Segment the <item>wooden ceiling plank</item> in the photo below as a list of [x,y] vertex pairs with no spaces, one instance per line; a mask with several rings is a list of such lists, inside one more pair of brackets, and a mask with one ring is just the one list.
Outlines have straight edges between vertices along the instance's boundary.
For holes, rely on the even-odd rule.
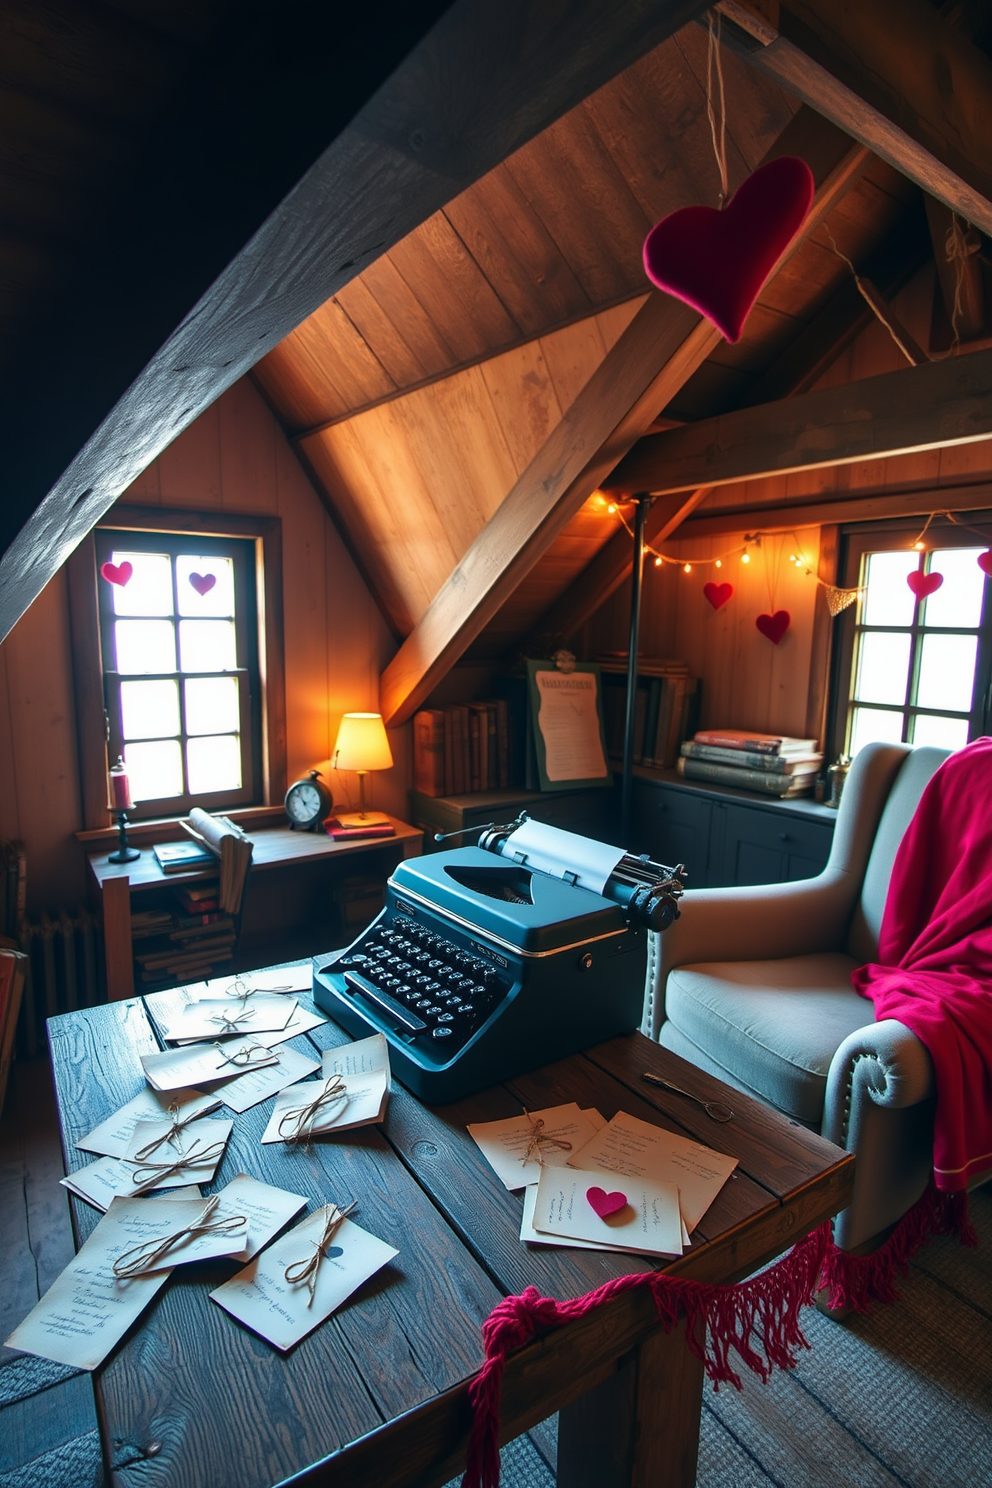
[[562,412],[539,340],[491,358],[480,366],[480,373],[485,383],[504,438],[514,463],[516,477],[522,473],[562,416]]
[[[332,297],[292,333],[289,340],[295,356],[309,361],[311,381],[319,404],[321,383],[326,381],[348,408],[385,397],[396,390],[396,385],[336,299]],[[312,423],[334,415],[330,412],[321,411]],[[333,396],[330,401],[336,404],[338,399]]]
[[770,23],[754,0],[723,0],[718,7],[746,38],[747,60],[785,86],[922,187],[985,232],[992,233],[992,62],[959,31],[952,28],[926,0],[780,0],[777,23]]
[[549,324],[560,323],[591,312],[594,307],[567,260],[505,166],[501,164],[447,205],[444,212],[524,335],[533,336],[541,333]]
[[992,509],[992,481],[985,480],[961,486],[940,486],[936,490],[930,481],[923,490],[866,489],[852,498],[844,491],[829,499],[783,502],[695,515],[686,522],[678,536],[687,540],[720,536],[730,532],[785,533],[824,524],[866,522],[930,515],[938,498],[941,507],[958,513]]
[[696,487],[892,456],[980,440],[992,436],[992,350],[928,364],[739,411],[644,439],[608,478],[604,488],[615,494],[649,490],[669,492],[692,490]]
[[426,368],[409,342],[400,332],[373,292],[367,277],[363,274],[341,289],[336,298],[352,323],[369,346],[373,348],[376,356],[391,379],[394,387],[399,390],[420,382],[428,375]]

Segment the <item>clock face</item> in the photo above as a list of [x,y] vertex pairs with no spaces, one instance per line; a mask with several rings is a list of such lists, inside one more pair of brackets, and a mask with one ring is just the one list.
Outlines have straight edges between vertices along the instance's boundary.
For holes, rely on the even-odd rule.
[[322,805],[320,793],[315,785],[309,782],[301,782],[290,789],[285,802],[287,813],[294,822],[301,824],[309,824],[319,817]]

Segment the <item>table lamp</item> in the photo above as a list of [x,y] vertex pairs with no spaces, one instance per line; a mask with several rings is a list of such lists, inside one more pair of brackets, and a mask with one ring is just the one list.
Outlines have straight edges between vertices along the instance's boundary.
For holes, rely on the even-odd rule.
[[359,788],[359,809],[358,813],[336,814],[340,825],[345,828],[360,828],[388,824],[389,818],[380,812],[370,812],[366,810],[364,779],[367,771],[391,768],[394,764],[381,714],[360,712],[343,714],[333,754],[333,765],[336,770],[354,771],[358,774]]

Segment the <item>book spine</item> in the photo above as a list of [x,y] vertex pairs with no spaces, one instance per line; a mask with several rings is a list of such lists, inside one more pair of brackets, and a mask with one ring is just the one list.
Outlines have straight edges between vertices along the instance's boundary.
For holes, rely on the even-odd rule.
[[648,683],[647,698],[644,717],[642,753],[642,764],[649,767],[655,764],[655,760],[658,732],[659,711],[661,704],[663,678],[651,678]]
[[661,745],[660,758],[656,752],[656,764],[666,769],[674,767],[678,756],[678,749],[683,723],[686,693],[686,677],[681,676],[668,679],[671,692],[671,707],[666,736]]
[[788,756],[762,754],[749,751],[739,751],[701,744],[694,741],[687,741],[682,745],[681,752],[685,757],[738,767],[744,767],[770,773],[791,774],[816,773],[822,760],[818,758],[793,758]]
[[[679,762],[680,772],[688,779],[699,779],[732,786],[769,795],[780,796],[796,791],[798,783],[791,775],[774,774],[725,764],[718,764],[703,760],[682,757]],[[803,777],[811,787],[813,774]]]
[[779,754],[782,743],[781,738],[762,737],[734,731],[706,730],[697,732],[694,742],[745,752],[750,751],[766,754]]
[[423,794],[434,797],[444,795],[444,714],[439,710],[422,710],[414,716],[414,787]]
[[455,780],[454,757],[456,745],[455,730],[455,708],[450,706],[444,709],[443,733],[444,757],[444,794],[449,796],[455,793]]
[[497,730],[497,785],[499,789],[507,789],[509,785],[510,753],[509,720],[509,706],[506,698],[499,698],[495,700]]

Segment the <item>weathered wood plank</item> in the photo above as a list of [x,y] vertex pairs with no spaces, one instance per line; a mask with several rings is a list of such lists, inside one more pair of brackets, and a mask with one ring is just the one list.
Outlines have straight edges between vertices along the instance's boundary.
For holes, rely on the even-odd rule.
[[718,484],[889,457],[980,441],[992,437],[992,350],[968,354],[731,413],[643,439],[603,485],[614,495],[646,490],[669,493]]

